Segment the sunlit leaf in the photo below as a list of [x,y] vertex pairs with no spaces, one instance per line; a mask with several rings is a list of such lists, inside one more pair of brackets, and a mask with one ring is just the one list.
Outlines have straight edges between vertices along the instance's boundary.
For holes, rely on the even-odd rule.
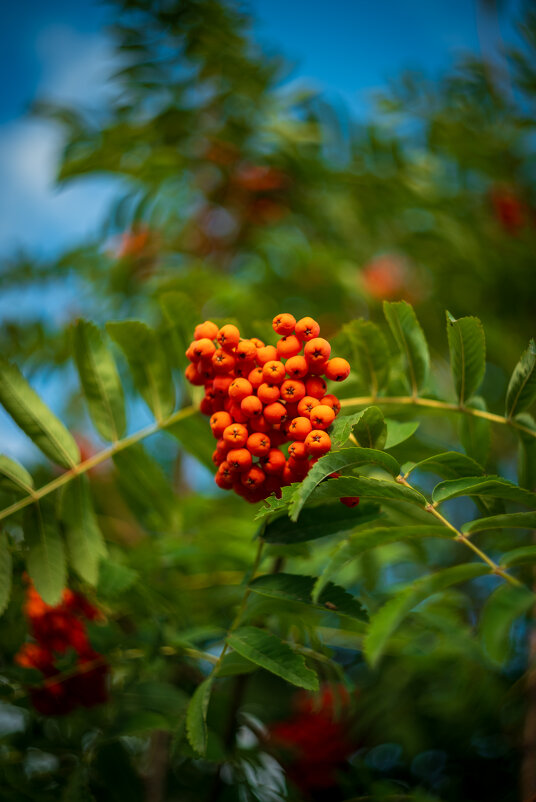
[[68,558],[70,563],[80,578],[92,585],[97,583],[99,562],[101,558],[106,555],[106,549],[102,535],[98,525],[91,498],[87,476],[80,476],[72,480],[63,490],[61,501],[61,515],[65,525],[65,533]]
[[69,468],[76,464],[80,461],[79,449],[73,437],[60,421],[43,402],[27,382],[17,367],[0,356],[0,402],[16,423],[44,454],[59,465]]
[[433,501],[440,503],[452,498],[463,496],[481,496],[507,500],[528,506],[536,506],[536,494],[519,487],[515,484],[497,476],[488,476],[484,477],[469,477],[461,479],[444,481],[435,487],[433,493]]
[[73,342],[74,354],[81,382],[92,420],[97,430],[105,440],[116,441],[123,436],[126,426],[123,392],[114,359],[97,326],[88,321],[79,320],[73,330]]
[[483,379],[485,371],[485,357],[486,353],[484,329],[479,319],[475,317],[464,317],[457,320],[447,311],[447,331],[452,373],[458,399],[461,405],[476,393]]
[[424,334],[411,305],[404,301],[392,302],[384,301],[383,306],[385,316],[398,346],[405,358],[408,374],[409,383],[412,393],[416,395],[425,385],[428,377],[429,367],[429,357],[428,346]]
[[23,527],[25,542],[28,547],[26,559],[27,569],[37,591],[46,603],[50,605],[55,605],[60,601],[62,592],[66,584],[66,562],[64,545],[58,528],[58,524],[49,507],[39,503],[34,503],[25,510]]
[[533,403],[536,398],[536,344],[534,340],[531,340],[527,349],[523,353],[511,376],[506,395],[506,413],[507,417],[512,417],[524,411]]

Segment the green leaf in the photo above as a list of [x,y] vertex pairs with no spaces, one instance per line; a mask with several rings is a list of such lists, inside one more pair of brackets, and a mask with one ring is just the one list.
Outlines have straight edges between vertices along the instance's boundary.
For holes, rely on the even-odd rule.
[[511,528],[531,529],[536,527],[536,512],[503,514],[491,516],[474,520],[463,525],[461,530],[465,534],[470,534],[481,531],[485,531],[494,529]]
[[11,593],[12,577],[12,558],[6,533],[0,531],[0,614],[2,614],[8,605]]
[[217,677],[221,678],[251,673],[258,670],[258,665],[257,665],[236,652],[227,652],[219,665]]
[[90,790],[89,783],[88,772],[86,767],[82,765],[77,765],[69,775],[68,779],[61,796],[61,802],[95,802],[95,798]]
[[500,586],[491,594],[482,611],[480,622],[480,632],[485,649],[492,661],[498,664],[504,663],[508,656],[508,643],[510,630],[513,623],[517,618],[527,612],[536,603],[536,595],[525,588],[505,584]]
[[81,382],[87,402],[90,415],[97,430],[104,439],[110,441],[117,441],[124,435],[126,423],[123,392],[114,359],[97,326],[88,321],[79,320],[73,330],[73,345],[74,355]]
[[446,479],[484,475],[484,469],[473,459],[461,453],[453,451],[447,451],[425,459],[413,465],[406,475],[407,476],[416,469],[422,471],[430,471]]
[[121,492],[137,517],[148,530],[158,532],[167,531],[175,526],[177,514],[177,504],[175,496],[168,480],[159,464],[149,455],[141,444],[135,444],[127,449],[119,452],[113,456],[113,460],[118,470],[118,482]]
[[534,340],[530,340],[528,348],[522,355],[512,374],[507,390],[506,399],[506,417],[512,417],[525,410],[536,400],[536,344]]
[[377,406],[372,406],[365,409],[354,427],[353,432],[358,442],[359,446],[374,449],[382,450],[386,442],[387,430],[382,411]]
[[302,483],[296,489],[291,498],[289,508],[289,514],[293,522],[297,520],[300,512],[311,493],[320,482],[332,473],[348,467],[366,464],[374,464],[393,475],[397,475],[399,471],[399,465],[392,456],[374,449],[356,447],[331,452],[318,460]]
[[314,671],[307,667],[303,656],[297,654],[284,642],[271,633],[254,627],[247,626],[235,630],[228,638],[228,645],[243,656],[265,669],[291,683],[309,690],[318,690],[318,679]]
[[215,447],[215,443],[206,417],[199,412],[196,413],[175,423],[171,426],[167,427],[166,431],[178,439],[186,451],[190,453],[212,472],[214,471],[214,464],[212,460],[212,455]]
[[45,404],[31,387],[15,365],[0,357],[0,402],[16,423],[44,454],[59,465],[69,468],[76,464],[80,461],[79,449],[71,434]]
[[429,597],[449,587],[489,573],[489,566],[477,563],[468,563],[447,568],[434,574],[420,578],[407,587],[398,592],[394,597],[379,609],[370,622],[369,629],[364,642],[364,653],[368,662],[372,667],[376,666],[384,652],[390,637],[410,612],[416,606]]
[[372,549],[406,540],[429,537],[450,538],[449,530],[441,524],[431,524],[429,525],[391,526],[369,528],[365,527],[361,528],[341,542],[329,559],[327,564],[315,584],[313,599],[317,599],[328,580],[350,562]]
[[125,565],[103,558],[100,562],[98,576],[97,595],[107,598],[115,598],[128,590],[136,583],[139,578],[138,572]]
[[364,503],[352,509],[340,504],[325,505],[321,507],[307,508],[302,511],[299,522],[293,522],[285,515],[269,522],[262,536],[264,541],[268,543],[286,544],[301,543],[319,538],[341,533],[350,530],[363,523],[377,518],[380,514],[378,505]]
[[329,430],[329,433],[333,449],[337,449],[343,446],[347,441],[354,427],[364,413],[364,409],[358,412],[348,415],[340,414],[335,420]]
[[463,496],[478,496],[502,499],[533,507],[536,503],[536,494],[519,487],[515,484],[498,476],[488,476],[484,477],[471,477],[455,480],[450,480],[440,483],[433,490],[433,501],[440,503],[452,498]]
[[323,611],[333,611],[340,615],[346,616],[361,621],[366,620],[367,616],[361,604],[357,601],[344,589],[330,582],[326,585],[313,601],[312,594],[315,583],[315,577],[293,574],[279,573],[261,576],[250,582],[250,590],[256,594],[273,598],[306,604]]
[[386,450],[393,448],[411,437],[419,427],[419,422],[409,421],[398,421],[386,418],[385,422],[387,426],[387,436],[384,448]]
[[87,476],[79,476],[74,479],[64,488],[61,498],[61,516],[65,524],[67,552],[70,563],[80,578],[92,585],[96,585],[98,577],[99,561],[101,557],[106,555],[106,549],[101,532],[98,525],[91,498]]
[[29,548],[26,560],[28,572],[39,594],[47,604],[52,605],[59,603],[64,588],[66,584],[66,562],[64,545],[55,519],[51,510],[43,504],[35,503],[25,510],[23,525],[25,542]]
[[175,717],[181,714],[185,709],[189,700],[186,694],[170,682],[150,680],[133,685],[122,693],[122,699],[129,707],[137,710],[150,711],[161,713],[167,717]]
[[500,561],[500,566],[505,567],[536,562],[536,545],[531,546],[519,547],[503,554]]
[[428,504],[424,496],[417,491],[397,483],[365,477],[342,477],[338,479],[331,479],[317,487],[312,495],[311,500],[316,501],[324,499],[342,498],[356,496],[373,499],[398,501],[410,503],[422,508]]
[[31,494],[33,487],[33,479],[26,469],[13,460],[4,455],[0,455],[0,488],[21,491],[26,494]]
[[[462,414],[460,425],[460,439],[463,447],[468,455],[474,459],[480,464],[485,465],[488,456],[491,440],[491,430],[490,421],[470,414]],[[475,396],[470,401],[466,402],[465,407],[471,409],[476,409],[480,411],[487,411],[487,407],[485,402],[482,398]]]
[[172,291],[163,294],[159,299],[162,310],[164,323],[161,329],[161,339],[172,366],[184,370],[189,363],[185,353],[188,346],[193,339],[195,326],[199,323],[199,316],[196,308],[188,296],[180,292]]
[[126,718],[126,719],[121,725],[121,735],[142,735],[149,734],[157,730],[169,730],[170,726],[169,722],[163,714],[151,711],[139,710]]
[[[515,421],[525,427],[528,431],[521,429],[518,430],[519,437],[518,454],[518,481],[521,487],[531,490],[536,490],[536,423],[531,415],[527,413],[521,413],[515,417]],[[528,433],[533,431],[534,435]]]
[[164,350],[154,331],[140,321],[128,320],[117,322],[111,322],[107,324],[107,329],[114,340],[122,349],[129,363],[135,385],[155,417],[159,421],[170,415],[175,407],[175,392],[171,373]]
[[479,319],[475,317],[464,317],[457,320],[447,311],[447,331],[452,373],[458,399],[461,405],[476,393],[483,379],[485,371],[485,360],[486,350],[484,329]]
[[204,755],[206,751],[208,734],[206,721],[208,708],[212,687],[213,677],[208,677],[198,686],[191,699],[188,706],[186,720],[186,726],[188,739],[193,749],[200,754]]
[[386,383],[389,367],[389,351],[384,335],[377,325],[367,320],[359,319],[344,325],[336,337],[333,345],[336,352],[346,353],[353,368],[358,373],[369,388],[372,396],[376,396]]
[[384,313],[400,351],[404,354],[408,371],[409,382],[412,394],[416,396],[426,383],[429,370],[429,357],[428,346],[424,334],[411,305],[404,301],[392,302],[384,301],[383,306]]

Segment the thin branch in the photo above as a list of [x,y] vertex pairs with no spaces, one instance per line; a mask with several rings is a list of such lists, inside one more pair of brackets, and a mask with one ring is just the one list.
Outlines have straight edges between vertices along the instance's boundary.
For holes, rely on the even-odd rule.
[[341,407],[366,406],[373,404],[378,406],[391,405],[405,405],[436,409],[448,412],[463,413],[471,416],[485,419],[498,424],[510,426],[531,436],[536,437],[536,430],[532,430],[513,419],[493,413],[461,405],[428,398],[405,396],[379,397],[369,396],[340,399]]
[[117,453],[124,450],[150,436],[171,426],[179,421],[192,415],[197,411],[196,407],[190,406],[176,411],[166,418],[130,435],[74,466],[61,475],[37,490],[33,491],[8,507],[0,511],[0,521],[48,495],[68,483],[74,478],[83,474],[112,457]]
[[[441,514],[433,504],[429,503],[423,508],[431,514],[445,526],[454,533],[456,541],[461,542],[475,553],[484,562],[492,569],[493,573],[499,575],[511,584],[515,586],[522,586],[522,583],[503,569],[471,541],[444,516]],[[397,482],[411,489],[415,489],[408,483],[404,476],[400,475],[396,479]]]

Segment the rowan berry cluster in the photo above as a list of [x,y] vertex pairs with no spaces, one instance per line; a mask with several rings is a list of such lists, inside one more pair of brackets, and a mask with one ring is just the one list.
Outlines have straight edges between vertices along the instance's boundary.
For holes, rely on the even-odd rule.
[[350,374],[350,364],[344,359],[331,356],[331,345],[320,334],[320,325],[309,316],[296,321],[290,313],[276,315],[271,325],[280,337],[276,345],[267,345],[257,338],[243,339],[236,325],[228,324],[220,328],[210,320],[196,327],[193,341],[185,352],[190,362],[184,374],[193,385],[204,386],[205,393],[200,410],[210,417],[210,425],[217,442],[213,457],[217,469],[215,480],[219,487],[233,490],[250,502],[257,502],[274,493],[279,497],[283,486],[303,480],[316,460],[331,450],[331,440],[327,431],[340,411],[340,402],[336,396],[328,392],[325,379],[342,382]]
[[[30,625],[30,631],[36,641],[24,644],[14,658],[17,665],[39,671],[45,680],[42,685],[30,688],[30,695],[34,708],[44,715],[64,715],[81,706],[90,707],[104,703],[107,699],[107,678],[109,667],[100,654],[93,649],[88,638],[85,621],[100,619],[100,612],[81,594],[65,588],[60,604],[52,606],[46,604],[32,585],[29,585],[24,611]],[[61,670],[57,661],[73,651],[76,655],[75,672],[64,678],[59,677]]]

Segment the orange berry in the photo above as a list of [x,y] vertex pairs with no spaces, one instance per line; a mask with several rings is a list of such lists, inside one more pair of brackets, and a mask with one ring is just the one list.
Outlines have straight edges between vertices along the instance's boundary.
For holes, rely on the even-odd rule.
[[223,432],[223,440],[228,443],[233,447],[240,447],[245,445],[248,437],[248,430],[242,423],[232,423],[226,427]]
[[298,415],[305,417],[310,418],[310,414],[312,409],[320,403],[319,399],[308,395],[306,395],[299,401],[298,406]]
[[305,439],[305,446],[309,454],[313,456],[321,456],[329,452],[331,448],[331,440],[326,431],[314,429],[310,432]]
[[259,386],[257,393],[258,397],[262,402],[264,404],[272,404],[280,398],[280,390],[278,386],[273,384],[268,383],[264,383]]
[[257,396],[251,395],[246,397],[241,401],[240,406],[242,413],[248,418],[252,418],[261,415],[263,409],[263,405],[260,399]]
[[277,349],[272,345],[268,345],[258,349],[256,353],[256,360],[259,366],[264,366],[267,362],[277,360]]
[[256,337],[251,337],[250,340],[255,346],[256,350],[264,347],[265,345],[263,341]]
[[287,401],[297,403],[305,396],[305,387],[302,382],[290,379],[283,382],[280,388],[281,399]]
[[360,501],[360,497],[354,496],[356,497],[342,497],[338,500],[342,503],[349,507],[354,507],[358,505]]
[[307,379],[305,383],[307,395],[319,399],[321,399],[326,393],[327,386],[325,381],[321,377],[317,376],[314,376],[308,379]]
[[261,463],[266,474],[274,476],[282,473],[286,463],[285,455],[277,448],[271,448],[266,456],[261,458]]
[[224,350],[230,351],[236,347],[240,340],[240,334],[238,328],[231,324],[227,324],[220,328],[217,334],[217,341]]
[[311,411],[310,418],[312,426],[316,429],[327,429],[335,419],[335,412],[329,405],[320,404]]
[[339,357],[336,357],[329,360],[326,365],[324,371],[327,378],[331,380],[339,382],[345,380],[349,375],[351,368],[347,360]]
[[266,382],[272,384],[280,384],[284,381],[286,374],[285,367],[281,361],[276,360],[272,360],[264,364],[263,369],[263,376]]
[[287,415],[287,411],[284,405],[279,402],[275,402],[266,406],[264,410],[264,416],[267,423],[272,424],[278,424],[282,423],[285,419]]
[[294,418],[291,422],[288,428],[288,432],[291,438],[298,441],[304,441],[313,428],[311,422],[308,418],[299,416]]
[[323,338],[317,337],[306,342],[304,349],[304,355],[310,368],[317,370],[323,369],[329,359],[331,351],[331,347],[328,341]]
[[248,419],[247,415],[243,412],[240,404],[233,401],[229,399],[231,402],[229,406],[228,410],[232,417],[234,422],[244,424]]
[[210,360],[207,360],[203,358],[197,364],[197,371],[199,375],[203,378],[203,383],[207,382],[213,378],[214,374],[213,368]]
[[296,323],[294,316],[288,313],[282,313],[273,318],[272,325],[275,332],[281,335],[291,335],[294,330]]
[[296,460],[300,460],[307,459],[308,455],[303,442],[297,441],[293,441],[290,445],[288,449],[289,456],[293,457]]
[[199,340],[205,338],[212,340],[216,339],[218,332],[218,326],[211,321],[205,321],[205,322],[196,326],[194,332],[194,339]]
[[228,463],[225,459],[219,466],[218,470],[215,477],[215,480],[218,485],[219,486],[224,489],[231,489],[233,482],[233,475]]
[[210,416],[214,410],[213,405],[213,401],[209,398],[205,397],[201,400],[200,407],[200,412],[205,415]]
[[252,454],[245,448],[231,449],[227,455],[227,462],[232,473],[243,472],[248,471],[252,464]]
[[298,460],[293,457],[289,457],[287,461],[287,465],[291,473],[292,481],[302,481],[308,473],[309,469],[309,464],[307,459]]
[[296,322],[295,331],[296,335],[303,341],[308,341],[318,337],[320,332],[320,326],[312,317],[305,317]]
[[214,464],[218,467],[225,461],[226,454],[222,453],[221,451],[216,448],[213,452],[212,455],[212,460]]
[[235,378],[232,382],[229,387],[228,393],[230,398],[237,403],[248,396],[252,395],[253,389],[251,384],[246,378]]
[[277,352],[279,359],[284,358],[292,358],[300,353],[302,346],[301,341],[294,335],[290,334],[281,338],[277,344]]
[[192,385],[196,386],[200,386],[206,384],[203,378],[198,372],[196,364],[190,363],[186,368],[184,373],[185,377]]
[[237,358],[235,365],[234,372],[236,377],[248,378],[249,373],[254,369],[256,363],[252,360],[240,361]]
[[228,373],[233,370],[235,363],[235,357],[221,348],[214,351],[211,359],[213,368],[215,373],[220,375],[223,374]]
[[266,421],[262,414],[251,419],[249,422],[250,427],[253,432],[261,433],[265,434],[269,432],[271,427]]
[[300,355],[289,357],[285,364],[285,368],[288,375],[293,379],[301,379],[308,373],[309,367],[304,356]]
[[261,468],[255,465],[242,475],[241,481],[246,487],[257,488],[264,483],[265,479],[265,475]]
[[214,344],[211,339],[206,338],[202,338],[198,340],[193,342],[190,347],[195,355],[196,359],[206,358],[210,359],[216,350],[216,346]]
[[254,343],[249,340],[245,339],[240,341],[236,348],[235,354],[236,358],[240,361],[254,361],[256,357],[256,353],[257,349]]
[[332,394],[328,394],[321,399],[320,403],[331,407],[334,411],[336,416],[340,411],[341,407],[340,400],[336,396]]
[[233,379],[228,376],[215,376],[213,383],[213,388],[215,396],[228,398],[228,391]]
[[198,358],[196,354],[194,346],[195,346],[195,342],[192,342],[188,347],[185,352],[186,357],[187,357],[190,362],[197,362]]
[[230,414],[225,411],[220,411],[215,413],[214,413],[209,422],[213,433],[216,438],[221,438],[225,429],[232,424],[232,419]]
[[262,367],[254,367],[250,372],[247,377],[248,380],[254,389],[258,389],[264,381]]
[[269,453],[271,446],[270,439],[266,434],[260,433],[253,433],[248,437],[246,446],[253,456],[261,457],[265,456]]

